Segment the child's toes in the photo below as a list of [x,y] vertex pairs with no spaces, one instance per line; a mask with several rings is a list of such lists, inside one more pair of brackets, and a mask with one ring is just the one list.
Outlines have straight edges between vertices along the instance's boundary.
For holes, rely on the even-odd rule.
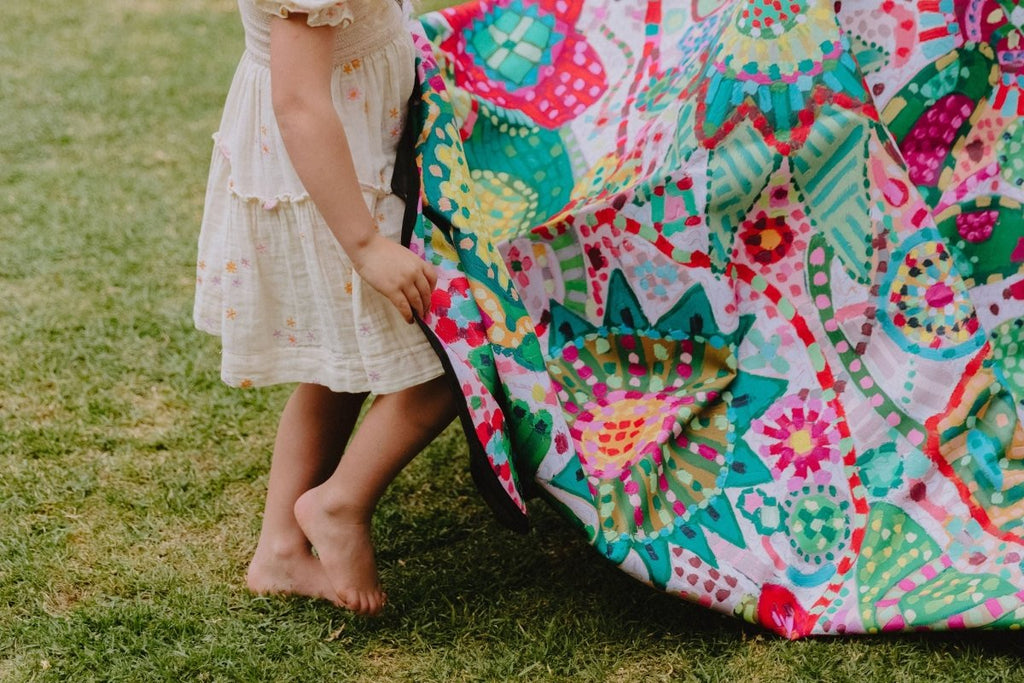
[[342,597],[346,608],[355,614],[361,616],[372,616],[374,613],[374,604],[371,595],[353,589]]
[[348,609],[361,616],[374,617],[379,615],[383,607],[383,603],[380,592],[360,592],[352,601]]
[[359,592],[354,590],[349,591],[339,592],[338,593],[342,606],[351,611],[357,614],[361,613],[362,605],[361,596]]
[[378,616],[383,610],[385,603],[384,596],[380,593],[376,593],[372,596],[370,616]]

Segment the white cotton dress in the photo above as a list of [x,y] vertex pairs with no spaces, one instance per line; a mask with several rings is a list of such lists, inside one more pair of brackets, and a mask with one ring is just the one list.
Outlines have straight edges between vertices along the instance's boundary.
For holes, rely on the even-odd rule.
[[361,280],[297,177],[283,145],[272,108],[269,63],[269,31],[272,14],[304,13],[310,25],[338,27],[334,58],[333,98],[351,147],[365,201],[383,236],[399,241],[405,203],[390,190],[395,157],[414,80],[414,47],[401,9],[392,0],[280,0],[238,0],[247,45],[229,91],[220,128],[216,134],[199,243],[194,320],[199,329],[222,337],[222,378],[228,385],[245,387],[294,382],[316,383],[340,392],[391,393],[442,375],[442,365],[419,326],[407,324],[388,300]]

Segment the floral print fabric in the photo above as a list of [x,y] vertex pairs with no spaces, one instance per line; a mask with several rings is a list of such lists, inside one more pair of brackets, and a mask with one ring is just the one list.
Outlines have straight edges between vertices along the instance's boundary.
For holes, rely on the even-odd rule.
[[540,494],[572,520],[600,553],[643,582],[793,638],[814,634],[1020,626],[1024,620],[1024,346],[1024,13],[1010,0],[853,0],[618,2],[611,0],[480,0],[423,17],[419,141],[423,214],[412,239],[443,273],[426,324],[463,389],[477,481],[504,522],[525,527],[525,497]]

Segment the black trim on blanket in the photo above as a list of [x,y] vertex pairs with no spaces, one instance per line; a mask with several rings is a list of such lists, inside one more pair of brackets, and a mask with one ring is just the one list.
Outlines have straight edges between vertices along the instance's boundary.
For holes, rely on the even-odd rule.
[[420,177],[416,162],[416,142],[419,132],[418,128],[420,101],[422,97],[422,87],[417,77],[407,106],[406,119],[397,149],[395,163],[391,181],[392,191],[405,202],[401,235],[401,245],[408,247],[416,224],[420,186]]
[[[467,440],[470,454],[470,472],[479,493],[500,523],[510,529],[519,533],[526,533],[529,529],[529,519],[512,500],[495,474],[482,444],[476,436],[476,429],[465,400],[460,400],[458,404],[460,421]],[[409,101],[406,123],[398,147],[392,181],[392,191],[405,201],[401,242],[408,248],[416,224],[420,190],[420,176],[416,161],[416,140],[419,134],[419,110],[422,93],[422,88],[418,78]],[[462,389],[449,359],[440,342],[429,327],[417,315],[416,320],[441,362],[453,392],[456,396],[463,397]],[[424,207],[425,217],[450,235],[453,227],[448,220],[429,207]]]

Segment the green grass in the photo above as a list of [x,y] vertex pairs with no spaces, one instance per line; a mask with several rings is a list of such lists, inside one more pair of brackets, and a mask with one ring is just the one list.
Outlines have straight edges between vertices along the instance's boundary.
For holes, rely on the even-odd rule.
[[243,588],[244,569],[256,539],[274,428],[288,388],[235,392],[218,383],[218,342],[192,330],[190,318],[195,246],[211,140],[242,41],[231,0],[97,0],[79,3],[39,0],[3,14],[0,37],[0,681],[137,681],[504,680],[901,681],[1024,680],[1018,633],[820,640],[792,643],[648,589],[606,564],[554,513],[537,503],[531,535],[517,536],[498,527],[472,488],[462,434],[453,427],[407,470],[386,497],[377,521],[379,559],[393,605],[380,620],[365,621],[311,600],[251,597]]

